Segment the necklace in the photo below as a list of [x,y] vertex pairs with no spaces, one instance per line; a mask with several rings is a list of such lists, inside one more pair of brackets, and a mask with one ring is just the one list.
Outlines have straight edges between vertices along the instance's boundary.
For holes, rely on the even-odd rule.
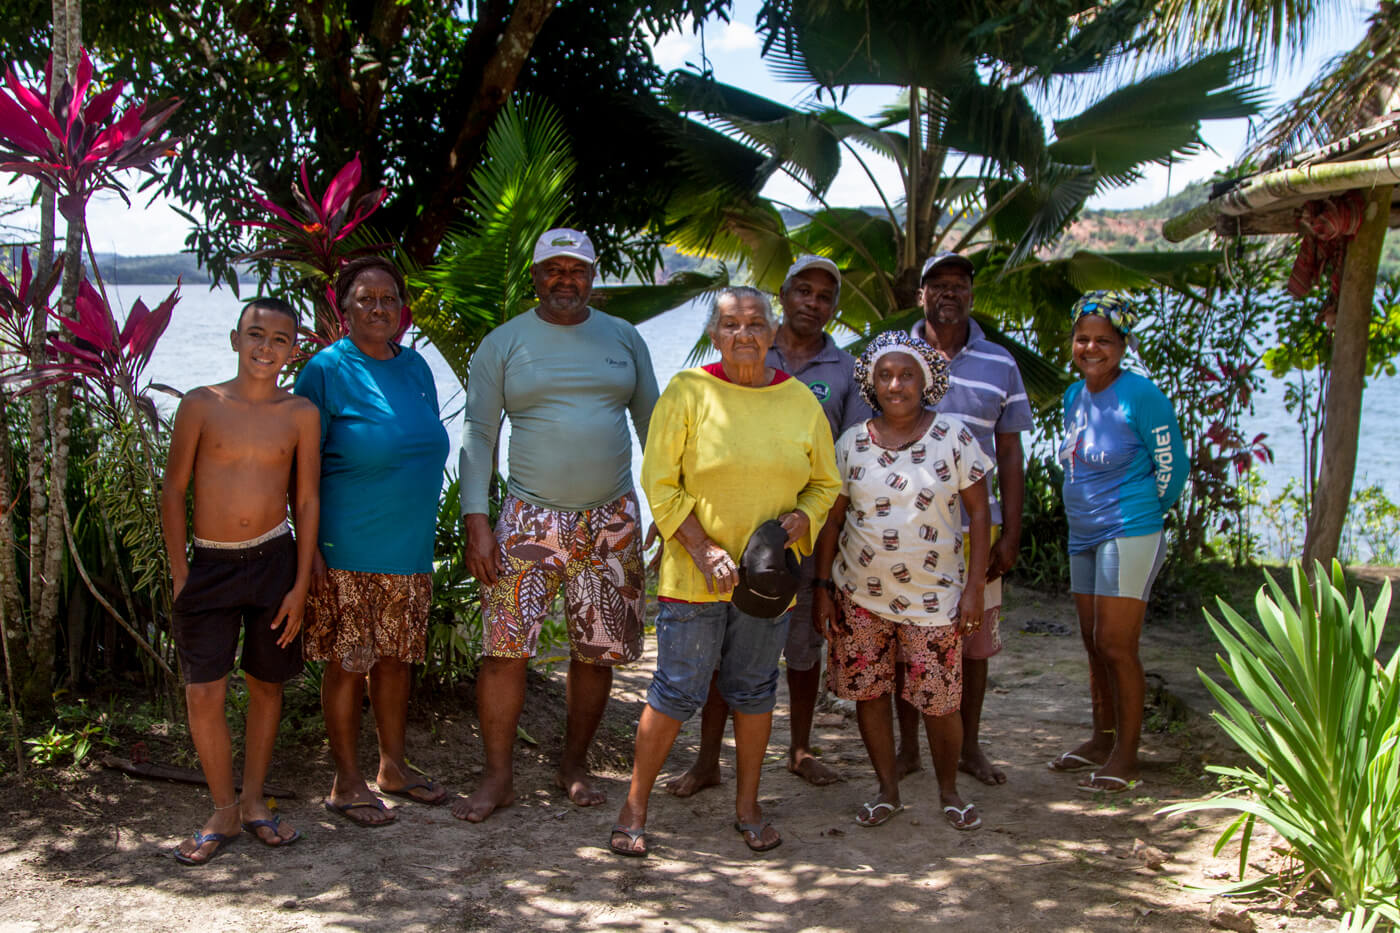
[[925,410],[922,414],[912,435],[906,440],[896,442],[892,438],[888,439],[884,437],[875,437],[875,422],[873,418],[870,424],[872,437],[876,444],[886,450],[902,451],[910,447],[922,438],[927,431],[935,413]]

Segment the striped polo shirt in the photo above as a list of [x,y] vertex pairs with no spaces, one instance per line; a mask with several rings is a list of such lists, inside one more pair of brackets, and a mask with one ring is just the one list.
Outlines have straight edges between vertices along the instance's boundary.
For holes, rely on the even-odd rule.
[[[936,407],[938,411],[956,415],[966,423],[987,455],[995,463],[995,435],[999,433],[1017,433],[1033,429],[1034,424],[1027,394],[1016,363],[1006,349],[990,341],[975,320],[968,319],[969,333],[966,344],[950,359],[949,389]],[[986,477],[992,525],[1001,525],[1002,515],[994,471]],[[910,335],[924,341],[924,321],[920,320],[911,328]],[[968,518],[964,510],[963,523],[967,528]]]

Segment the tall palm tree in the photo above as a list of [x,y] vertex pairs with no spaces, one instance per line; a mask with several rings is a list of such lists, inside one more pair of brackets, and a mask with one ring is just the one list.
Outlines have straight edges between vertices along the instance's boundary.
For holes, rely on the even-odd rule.
[[[844,271],[840,324],[866,335],[912,317],[922,261],[940,248],[969,252],[978,266],[978,307],[1014,323],[1041,322],[1043,346],[1060,354],[1059,314],[1084,289],[1166,283],[1182,289],[1211,257],[1203,254],[1152,255],[1083,253],[1048,263],[1036,253],[1062,233],[1090,196],[1136,180],[1143,166],[1177,157],[1201,148],[1200,121],[1254,114],[1257,94],[1239,86],[1243,73],[1238,55],[1209,53],[1101,95],[1072,118],[1055,121],[1050,131],[1035,104],[1077,91],[1071,81],[1096,74],[1133,46],[1127,40],[1147,14],[1139,3],[1102,4],[1080,0],[1019,4],[998,0],[965,0],[940,5],[935,16],[923,0],[786,0],[765,4],[759,16],[768,58],[777,75],[815,89],[815,103],[795,109],[693,73],[674,73],[668,84],[673,107],[697,115],[765,157],[759,168],[717,159],[695,160],[699,177],[742,193],[717,206],[713,196],[678,208],[666,238],[683,249],[746,263],[755,282],[774,289],[796,250],[830,255]],[[899,187],[882,191],[875,213],[829,205],[825,193],[842,164],[855,164],[874,181],[873,159],[895,164]],[[833,104],[852,85],[887,86],[896,101],[872,120],[863,122]],[[1013,341],[1005,341],[1023,365],[1029,389],[1043,401],[1059,397],[1060,371]],[[775,171],[800,182],[817,207],[809,211],[763,199],[756,193]],[[783,223],[779,207],[803,217],[794,229]]]

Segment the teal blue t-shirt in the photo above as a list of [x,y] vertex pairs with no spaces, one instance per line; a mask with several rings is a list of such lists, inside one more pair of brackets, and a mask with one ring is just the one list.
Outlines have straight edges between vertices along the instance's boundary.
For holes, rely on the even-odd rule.
[[1148,534],[1162,530],[1165,515],[1179,498],[1187,479],[1187,457],[1178,421],[1169,401],[1158,388],[1142,376],[1125,370],[1107,387],[1098,393],[1088,392],[1082,380],[1071,385],[1064,395],[1065,440],[1058,455],[1064,468],[1063,494],[1069,528],[1069,552],[1077,555],[1113,538]]
[[322,422],[319,545],[328,568],[361,572],[399,574],[430,573],[433,568],[433,545],[443,469],[450,448],[447,433],[440,420],[435,383],[426,361],[409,346],[389,360],[377,360],[362,353],[347,336],[317,353],[308,361],[294,386],[294,393],[310,400],[320,409]]

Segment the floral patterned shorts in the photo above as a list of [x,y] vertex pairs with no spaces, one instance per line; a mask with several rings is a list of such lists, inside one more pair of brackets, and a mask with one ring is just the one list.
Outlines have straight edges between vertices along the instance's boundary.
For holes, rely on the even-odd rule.
[[522,659],[535,655],[542,622],[562,584],[564,591],[572,659],[595,665],[609,666],[634,661],[642,655],[644,574],[639,527],[639,507],[635,494],[630,492],[611,503],[583,512],[561,511],[537,506],[507,495],[494,532],[506,568],[495,585],[484,591],[483,602],[486,635],[485,656]]
[[425,658],[427,628],[432,595],[432,574],[388,574],[329,569],[327,585],[320,594],[309,594],[306,605],[306,626],[304,634],[304,655],[308,660],[338,661],[347,672],[367,673],[381,657],[411,663],[421,663]]
[[841,620],[833,626],[828,668],[828,686],[839,698],[856,701],[876,699],[893,692],[897,659],[907,665],[902,697],[928,716],[942,716],[959,710],[962,691],[962,635],[949,625],[933,627],[899,622],[876,615],[850,602],[844,593],[838,593],[838,604]]

